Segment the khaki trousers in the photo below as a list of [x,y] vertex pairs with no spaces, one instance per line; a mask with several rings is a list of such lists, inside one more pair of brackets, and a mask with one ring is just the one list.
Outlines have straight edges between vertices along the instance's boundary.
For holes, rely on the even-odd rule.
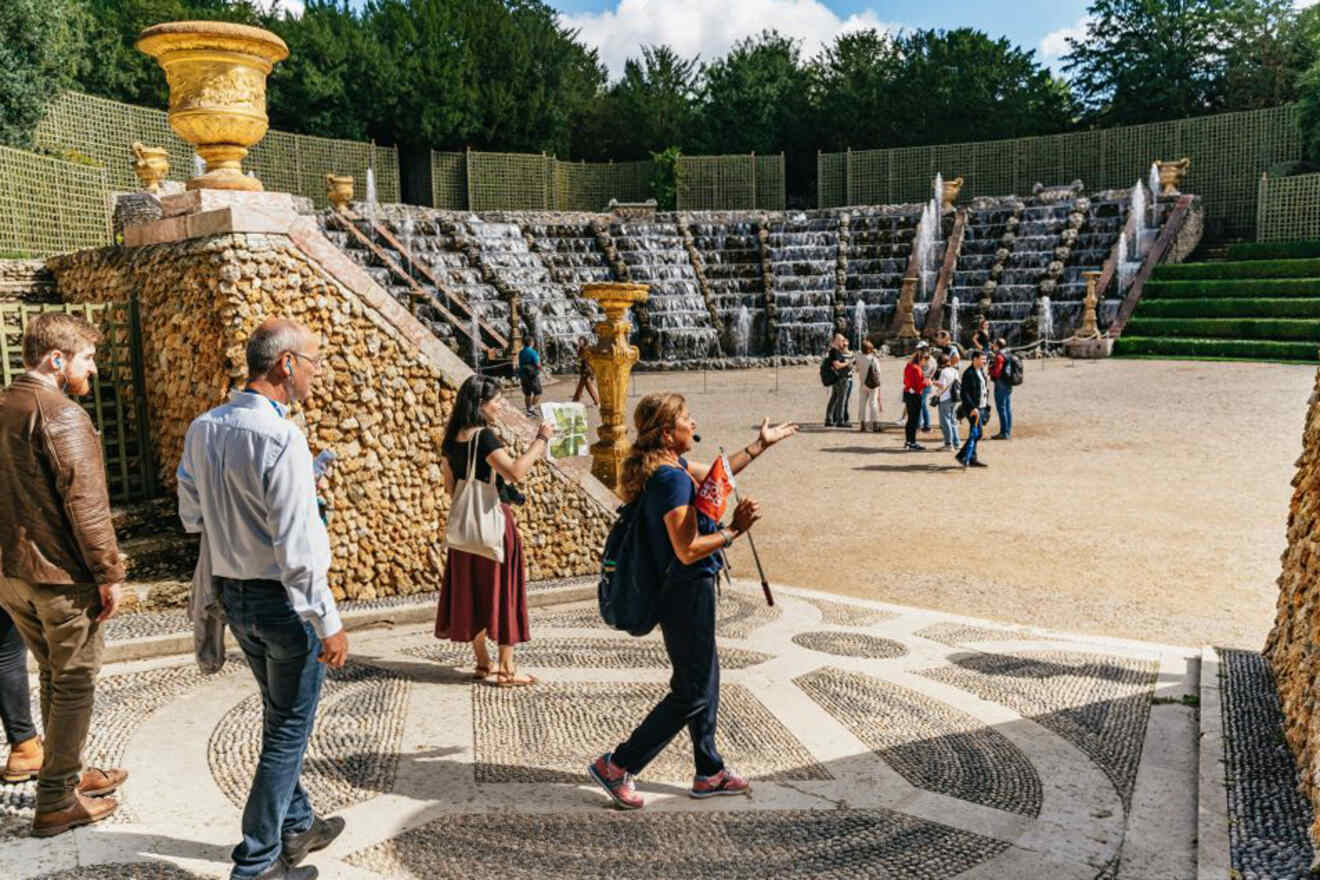
[[62,810],[71,805],[82,770],[82,752],[89,730],[93,708],[95,680],[101,665],[105,637],[94,619],[101,607],[99,592],[95,585],[42,585],[0,576],[0,603],[10,615],[39,667],[41,715],[45,734],[44,761],[39,777],[36,808],[37,814]]

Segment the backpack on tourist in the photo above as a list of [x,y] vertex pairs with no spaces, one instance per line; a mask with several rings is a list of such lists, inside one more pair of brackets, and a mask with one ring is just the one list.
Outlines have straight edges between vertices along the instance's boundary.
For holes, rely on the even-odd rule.
[[828,353],[823,359],[820,365],[820,378],[824,386],[828,387],[834,385],[839,378],[839,373],[834,368],[831,356]]
[[864,380],[864,384],[867,389],[876,389],[880,387],[881,383],[881,379],[877,363],[873,356],[868,359],[869,365]]
[[667,572],[656,572],[643,549],[643,532],[641,524],[642,495],[635,500],[618,508],[618,516],[607,537],[603,550],[598,588],[598,603],[602,619],[610,626],[636,636],[643,636],[654,630],[659,618],[659,600]]
[[1011,386],[1018,386],[1022,384],[1024,376],[1023,369],[1023,362],[1020,356],[1016,354],[1011,354],[1006,357],[1005,368],[1008,374],[1007,377]]

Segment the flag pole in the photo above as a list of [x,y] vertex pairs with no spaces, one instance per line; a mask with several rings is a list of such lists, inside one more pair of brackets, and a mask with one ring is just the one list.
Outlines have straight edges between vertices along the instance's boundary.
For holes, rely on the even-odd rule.
[[[749,530],[747,534],[748,540],[760,578],[761,586],[768,606],[774,607],[774,599],[752,536]],[[732,472],[731,468],[726,467],[736,503],[740,503],[740,498]],[[721,458],[728,462],[724,449],[721,445],[720,450]]]

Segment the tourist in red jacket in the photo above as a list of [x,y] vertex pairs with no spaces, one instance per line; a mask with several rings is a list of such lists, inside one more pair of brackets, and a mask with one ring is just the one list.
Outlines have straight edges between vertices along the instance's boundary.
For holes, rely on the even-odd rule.
[[903,377],[903,398],[906,410],[905,435],[905,450],[924,450],[916,441],[916,433],[920,424],[923,391],[929,384],[923,366],[928,345],[923,341],[918,343],[916,350],[905,366]]

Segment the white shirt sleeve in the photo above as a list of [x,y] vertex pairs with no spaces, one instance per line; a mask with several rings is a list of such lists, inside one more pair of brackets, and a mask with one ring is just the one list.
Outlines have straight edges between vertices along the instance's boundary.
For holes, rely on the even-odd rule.
[[190,460],[195,446],[196,422],[189,429],[186,435],[184,449],[176,472],[179,515],[186,533],[197,533],[202,531],[203,517],[200,497],[195,480],[189,468]]
[[334,599],[328,587],[327,577],[330,560],[330,549],[328,535],[317,511],[312,455],[305,439],[297,429],[290,431],[289,439],[272,464],[265,478],[265,497],[269,531],[275,558],[281,570],[281,579],[295,613],[309,622],[322,639],[338,632],[342,627]]

